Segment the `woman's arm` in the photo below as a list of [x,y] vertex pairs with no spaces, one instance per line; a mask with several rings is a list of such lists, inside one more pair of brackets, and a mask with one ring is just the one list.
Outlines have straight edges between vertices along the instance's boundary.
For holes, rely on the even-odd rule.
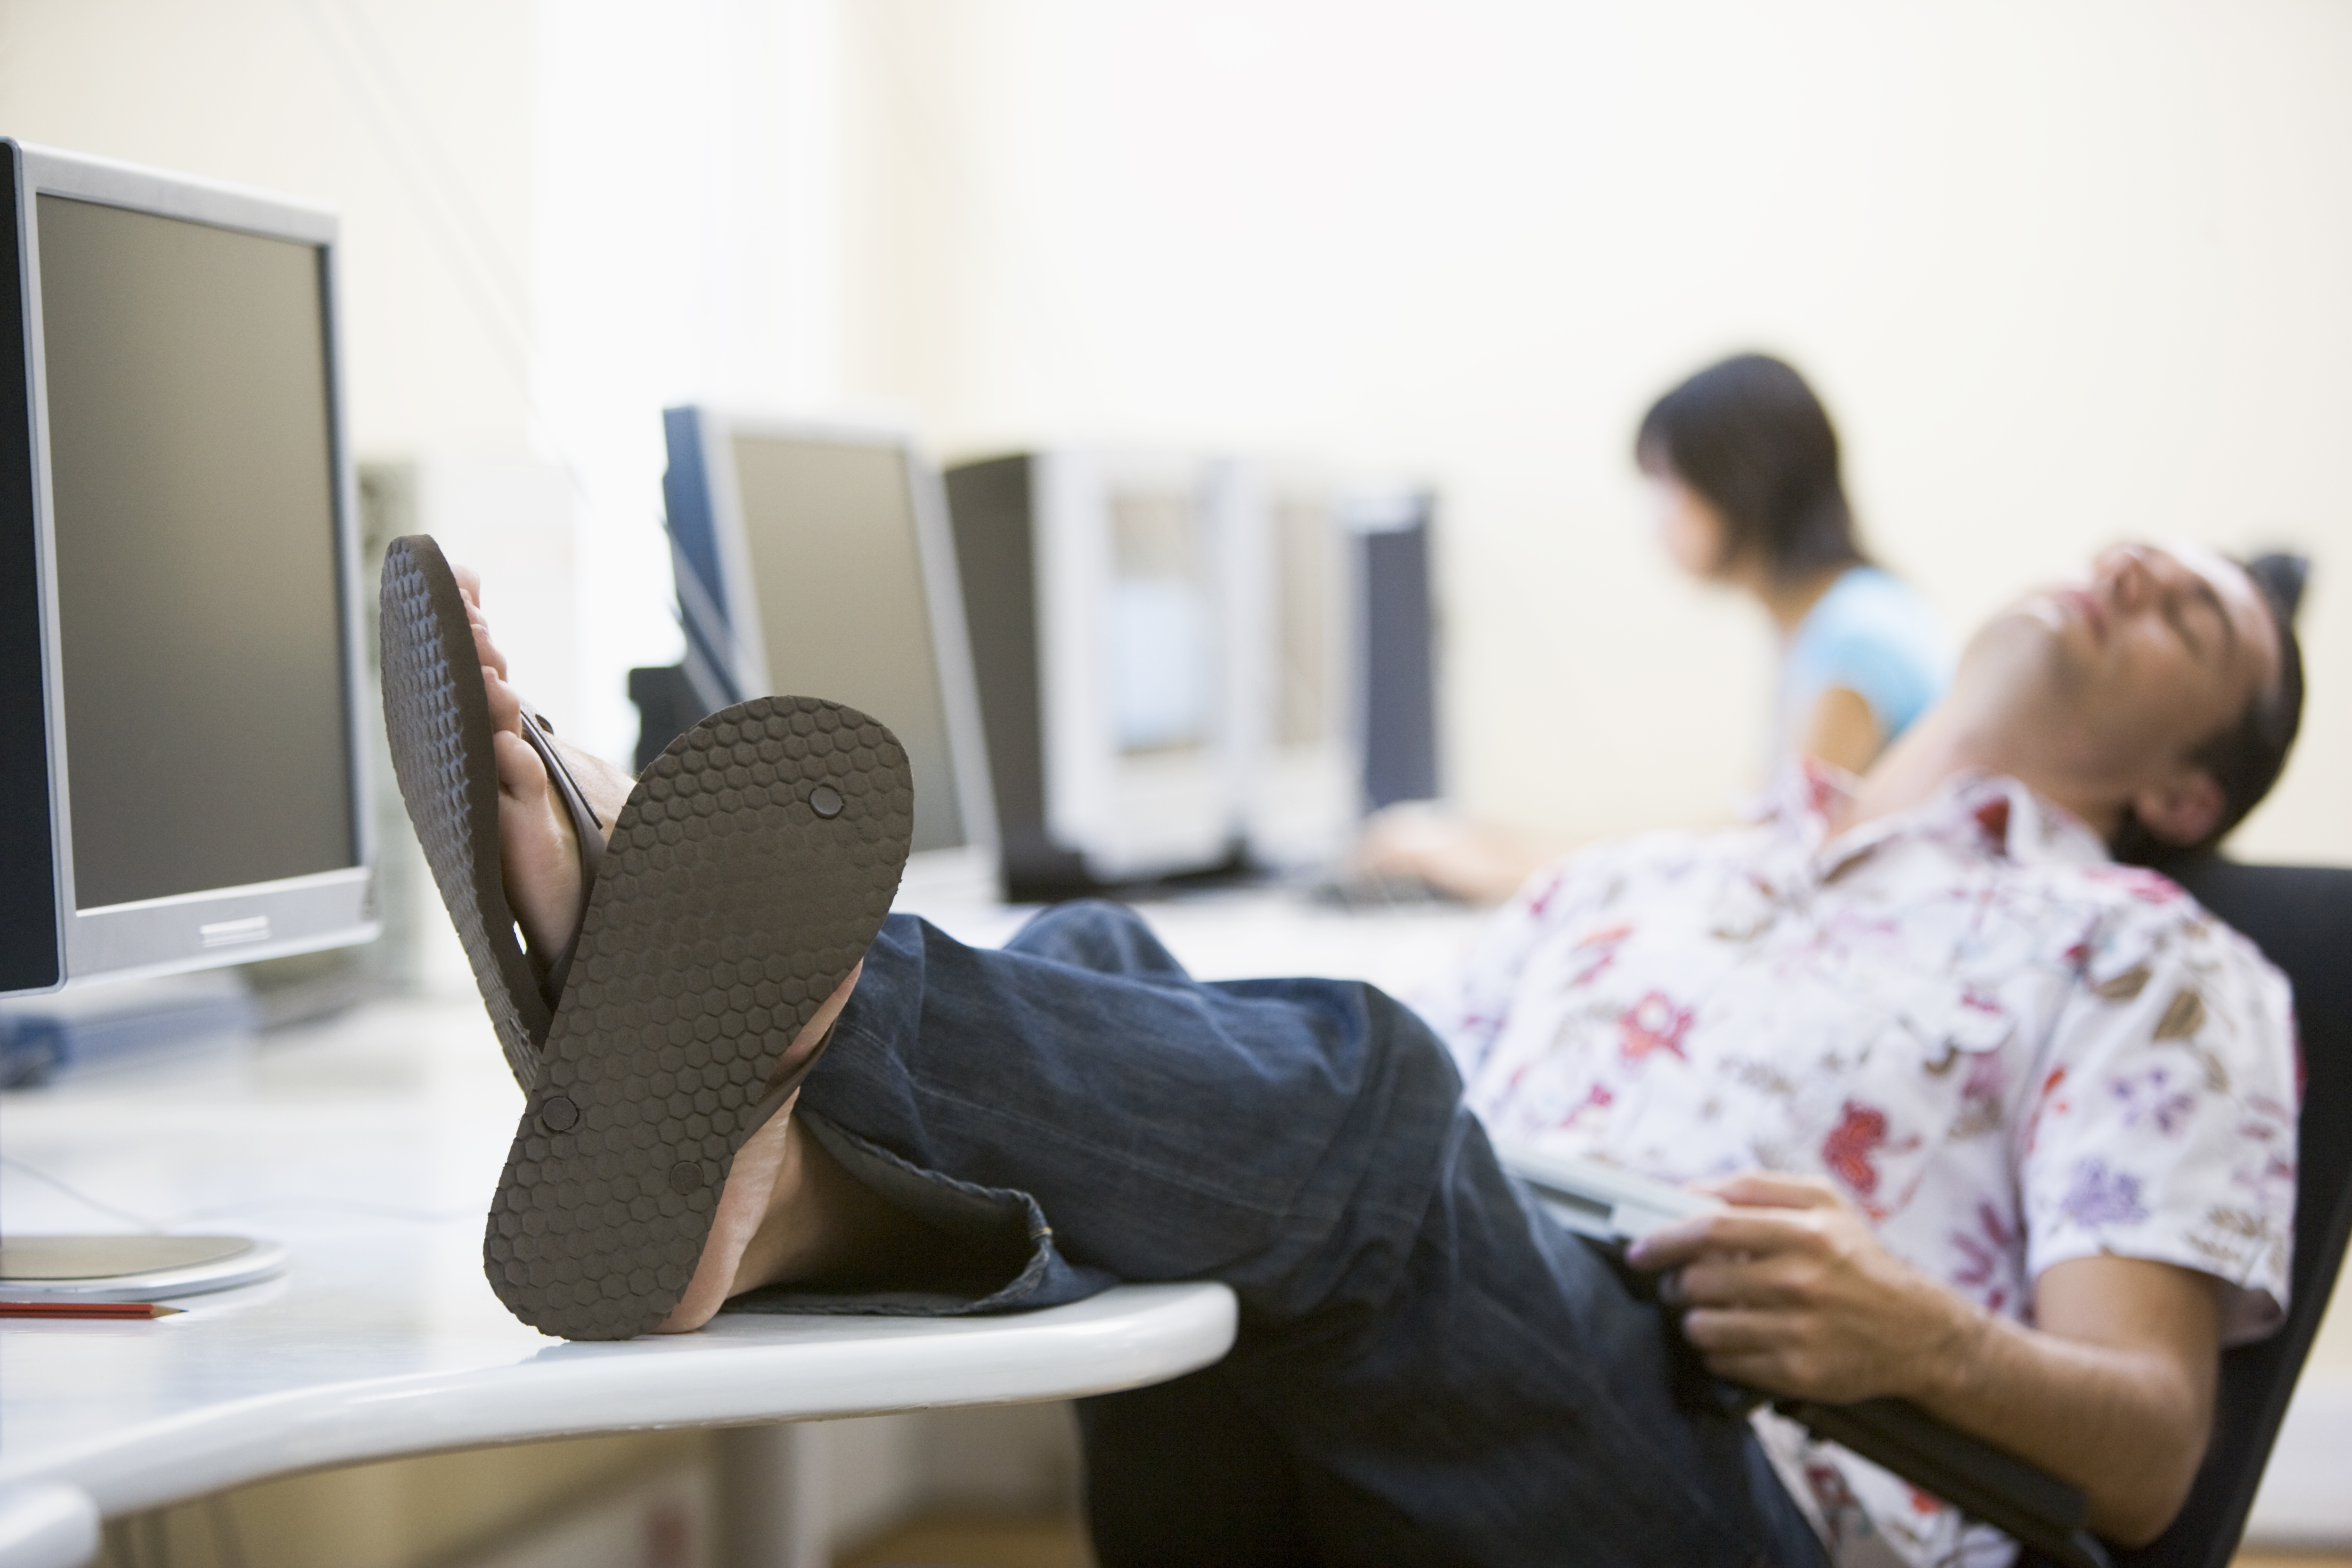
[[1416,803],[1386,808],[1368,820],[1355,852],[1356,868],[1364,874],[1414,877],[1467,903],[1497,904],[1516,892],[1530,875],[1575,847],[1572,843],[1496,824],[1460,818]]
[[1857,774],[1865,773],[1884,747],[1887,738],[1869,705],[1858,692],[1841,685],[1825,688],[1812,708],[1799,741],[1799,752]]

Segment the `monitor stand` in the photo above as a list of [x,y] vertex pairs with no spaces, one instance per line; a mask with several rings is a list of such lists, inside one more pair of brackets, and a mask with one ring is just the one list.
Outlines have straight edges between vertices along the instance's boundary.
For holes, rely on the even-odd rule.
[[0,1300],[21,1302],[138,1302],[220,1290],[259,1281],[281,1273],[288,1263],[288,1249],[280,1243],[228,1236],[110,1235],[106,1236],[22,1235],[0,1238]]

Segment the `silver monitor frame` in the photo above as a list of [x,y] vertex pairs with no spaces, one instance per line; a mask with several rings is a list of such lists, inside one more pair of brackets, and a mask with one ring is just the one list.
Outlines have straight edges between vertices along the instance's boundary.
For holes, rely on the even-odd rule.
[[[923,457],[910,426],[883,421],[761,413],[698,402],[695,421],[726,594],[751,613],[725,618],[734,647],[725,651],[738,667],[725,673],[742,697],[775,692],[758,609],[750,545],[732,443],[737,436],[879,447],[896,452],[904,467],[932,638],[964,842],[960,847],[922,851],[908,857],[897,905],[919,910],[928,905],[991,902],[1002,896],[998,826],[954,544],[940,471]],[[680,562],[676,574],[684,593],[693,574]]]
[[[292,954],[372,940],[381,932],[374,879],[377,852],[369,793],[370,770],[361,731],[365,712],[358,605],[357,491],[347,431],[341,346],[338,218],[331,212],[249,189],[19,142],[21,173],[18,195],[33,450],[35,533],[47,722],[54,879],[60,929],[60,981],[51,990],[102,980],[151,976]],[[38,243],[38,195],[71,198],[305,244],[320,250],[327,384],[352,798],[350,808],[357,865],[261,883],[143,900],[84,910],[76,906],[66,739],[70,722],[63,680]]]

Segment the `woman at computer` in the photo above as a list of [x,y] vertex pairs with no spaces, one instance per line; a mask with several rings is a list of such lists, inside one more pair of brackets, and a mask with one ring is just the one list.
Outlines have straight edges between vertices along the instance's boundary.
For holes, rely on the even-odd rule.
[[1916,591],[1871,562],[1858,542],[1841,474],[1838,438],[1825,409],[1797,371],[1773,357],[1748,353],[1704,369],[1662,396],[1645,415],[1635,441],[1635,459],[1649,483],[1661,541],[1675,563],[1695,576],[1740,590],[1761,605],[1778,631],[1780,658],[1771,731],[1772,762],[1805,755],[1858,773],[1943,690],[1950,658],[1930,607]]
[[[1770,767],[1804,756],[1859,773],[1943,691],[1951,656],[1923,596],[1871,561],[1859,543],[1841,471],[1838,437],[1824,407],[1797,370],[1769,355],[1747,353],[1702,370],[1660,397],[1640,422],[1634,460],[1648,481],[1658,532],[1668,555],[1688,574],[1745,593],[1763,608],[1777,630],[1780,657],[1770,727]],[[1379,877],[1412,877],[1474,902],[1504,899],[1534,869],[1568,847],[1502,827],[1409,809],[1375,818],[1359,852],[1360,868]]]

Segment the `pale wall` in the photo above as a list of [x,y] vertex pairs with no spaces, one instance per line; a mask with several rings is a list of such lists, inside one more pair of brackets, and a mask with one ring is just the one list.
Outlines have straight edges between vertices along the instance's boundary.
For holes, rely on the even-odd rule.
[[1581,834],[1716,816],[1753,771],[1770,650],[1752,612],[1675,579],[1644,534],[1625,448],[1643,406],[1675,378],[1724,352],[1759,345],[1793,357],[1840,416],[1870,540],[1961,628],[2021,585],[2126,532],[2303,544],[2321,561],[2305,623],[2315,682],[2303,755],[2241,843],[2248,852],[2352,862],[2352,519],[2338,459],[2352,418],[2352,9],[2278,0],[1885,5],[1681,0],[1637,5],[1354,0],[866,1],[845,7],[842,383],[916,401],[950,454],[1071,436],[1285,447],[1431,475],[1444,487],[1451,779],[1469,808]]
[[516,454],[528,448],[531,0],[0,0],[0,134],[272,190],[332,207],[341,214],[349,426],[356,450],[369,456],[447,448]]

